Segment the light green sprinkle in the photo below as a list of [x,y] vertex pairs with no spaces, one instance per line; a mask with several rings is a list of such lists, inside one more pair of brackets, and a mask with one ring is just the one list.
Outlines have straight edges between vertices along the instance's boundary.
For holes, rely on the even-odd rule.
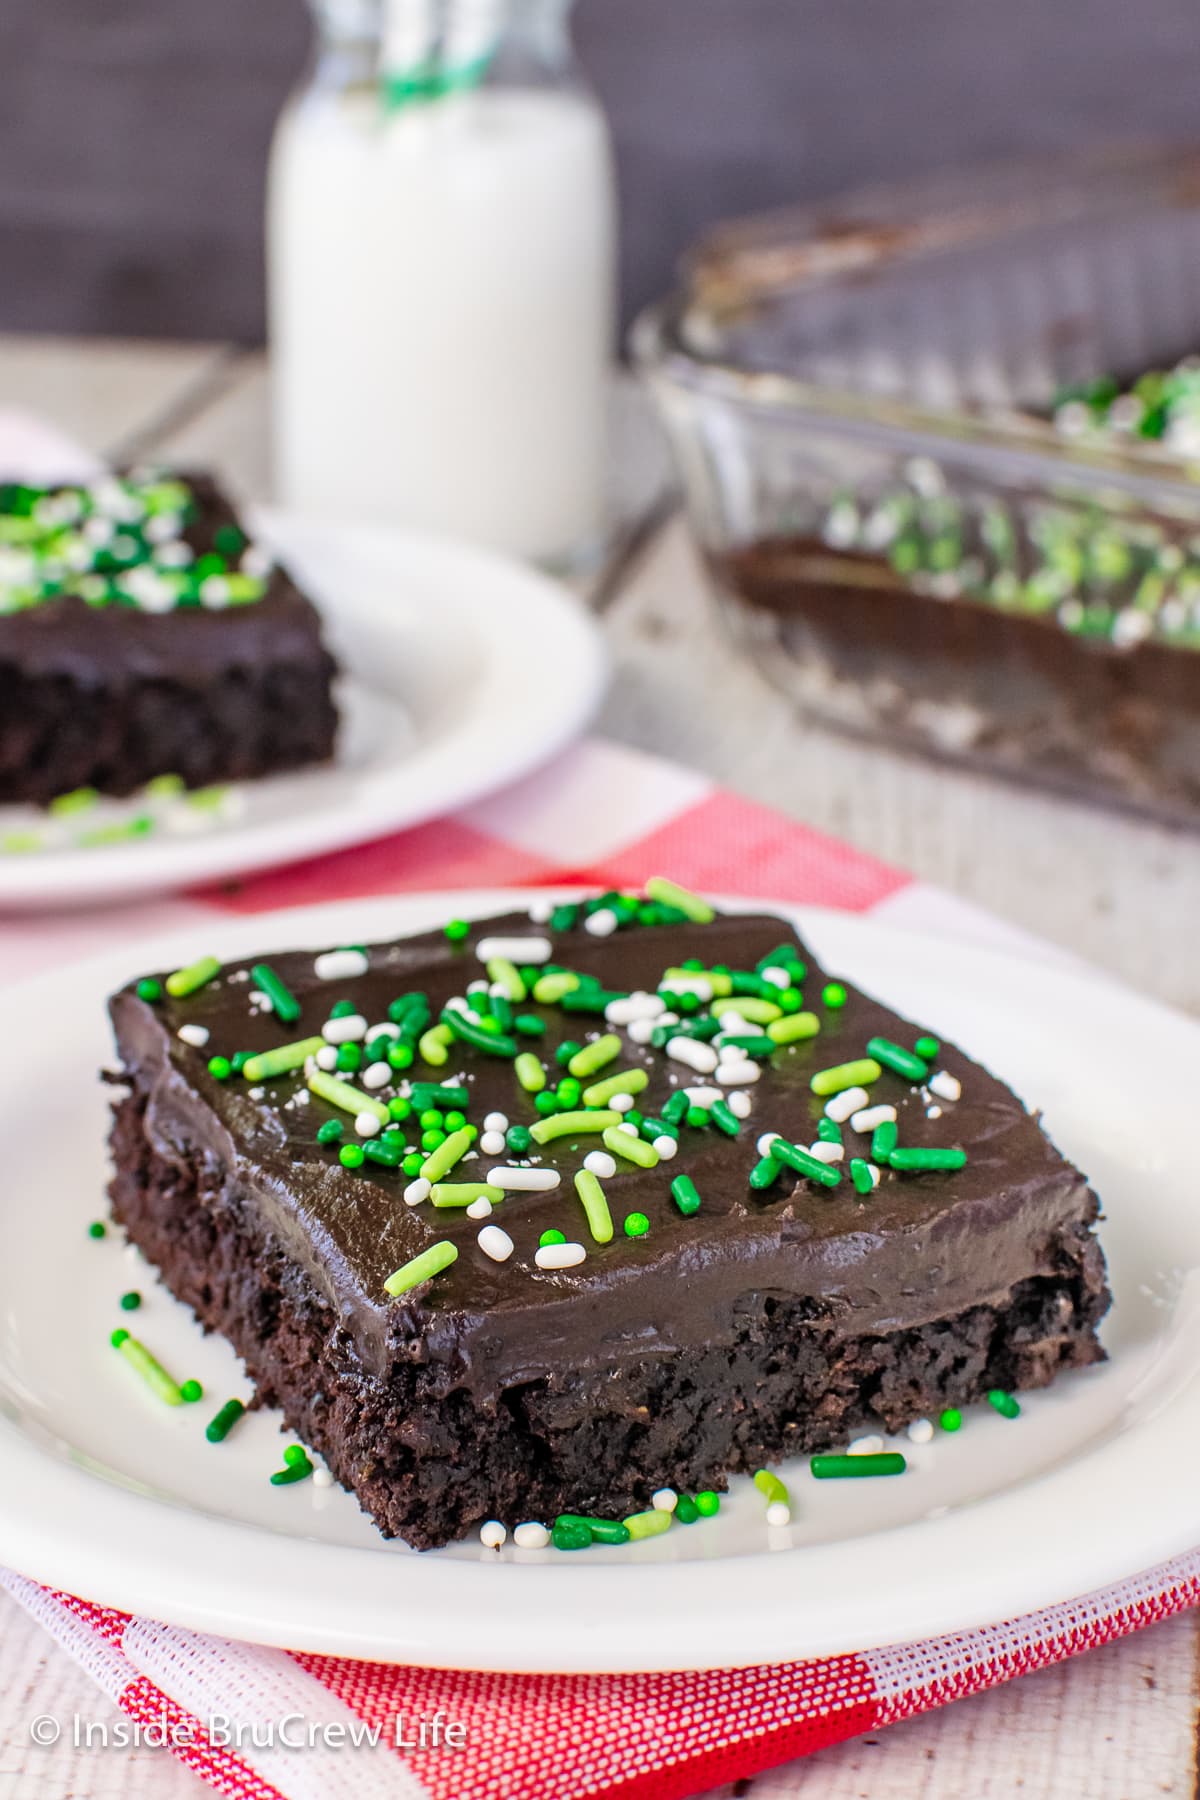
[[452,1040],[452,1033],[444,1026],[439,1024],[425,1031],[420,1038],[418,1044],[418,1052],[422,1060],[432,1066],[443,1066],[448,1060],[448,1045]]
[[451,1132],[425,1159],[420,1170],[420,1177],[435,1184],[447,1175],[472,1146],[475,1134],[466,1126]]
[[458,1259],[458,1249],[452,1242],[445,1240],[434,1244],[395,1271],[384,1283],[385,1290],[392,1298],[403,1294],[451,1266]]
[[122,1328],[113,1332],[111,1342],[159,1398],[169,1405],[175,1406],[183,1404],[182,1389],[145,1346]]
[[289,1073],[303,1066],[310,1056],[315,1056],[325,1045],[325,1040],[318,1036],[295,1041],[249,1057],[242,1067],[242,1075],[248,1082],[255,1083]]
[[525,1092],[537,1093],[546,1087],[546,1076],[540,1059],[531,1052],[522,1052],[515,1059],[514,1068],[518,1081]]
[[498,1205],[505,1197],[505,1189],[486,1182],[452,1184],[436,1183],[431,1187],[429,1198],[435,1208],[465,1207],[482,1198]]
[[661,1535],[671,1528],[673,1514],[668,1510],[651,1509],[625,1517],[622,1522],[631,1539],[642,1539]]
[[714,999],[710,1009],[713,1014],[719,1017],[728,1012],[734,1013],[749,1022],[766,1026],[781,1019],[783,1010],[772,1001],[745,995],[731,995],[727,997]]
[[695,923],[704,924],[711,923],[716,915],[711,905],[700,897],[667,878],[655,876],[645,882],[645,892],[648,898],[658,904],[675,908]]
[[599,1133],[621,1123],[622,1115],[615,1111],[599,1109],[573,1111],[555,1114],[538,1120],[530,1129],[530,1135],[533,1141],[540,1145],[544,1145],[554,1139],[573,1134]]
[[598,1038],[573,1054],[567,1064],[569,1074],[581,1080],[594,1075],[621,1054],[622,1042],[618,1035],[610,1033]]
[[608,1105],[615,1096],[622,1094],[634,1095],[644,1090],[648,1084],[648,1075],[644,1069],[636,1068],[618,1072],[607,1078],[584,1089],[582,1097],[586,1107],[603,1107]]
[[828,1097],[856,1086],[867,1086],[880,1078],[882,1071],[880,1064],[872,1058],[865,1058],[817,1071],[810,1079],[810,1088],[817,1096]]
[[51,815],[57,817],[66,817],[78,814],[91,809],[97,804],[99,797],[97,790],[92,787],[82,787],[58,796],[50,801],[48,810]]
[[575,991],[581,984],[578,976],[568,971],[561,971],[540,976],[535,983],[532,992],[532,997],[538,1004],[557,1004],[565,994]]
[[581,1169],[575,1173],[574,1182],[577,1194],[583,1206],[588,1225],[595,1243],[606,1244],[612,1241],[614,1233],[613,1221],[604,1191],[597,1177],[588,1169]]
[[511,960],[503,957],[495,957],[486,962],[486,971],[490,982],[502,988],[509,1001],[515,1004],[522,1002],[527,998],[527,989],[518,970]]
[[388,1106],[362,1090],[323,1071],[317,1069],[308,1079],[307,1085],[312,1092],[332,1105],[355,1116],[365,1112],[377,1119],[381,1126],[392,1122]]
[[819,1034],[821,1028],[819,1018],[810,1011],[800,1011],[777,1019],[766,1025],[766,1034],[774,1044],[781,1046],[811,1038]]
[[606,1148],[613,1154],[646,1169],[655,1168],[660,1160],[659,1154],[650,1143],[619,1127],[611,1127],[604,1130],[602,1140]]
[[165,983],[167,991],[174,998],[186,997],[203,988],[219,974],[221,965],[216,957],[205,956],[169,975]]
[[765,1468],[756,1471],[753,1477],[754,1485],[769,1503],[789,1504],[790,1500],[788,1489],[780,1477],[774,1472]]

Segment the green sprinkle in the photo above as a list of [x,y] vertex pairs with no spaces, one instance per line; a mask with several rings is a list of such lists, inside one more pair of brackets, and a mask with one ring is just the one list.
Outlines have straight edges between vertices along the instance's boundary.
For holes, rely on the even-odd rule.
[[873,1132],[871,1144],[871,1154],[876,1163],[888,1163],[898,1143],[898,1126],[895,1120],[885,1120]]
[[344,1131],[344,1123],[339,1119],[330,1119],[323,1122],[316,1132],[317,1142],[324,1145],[338,1142],[342,1138]]
[[714,1102],[709,1110],[712,1121],[724,1134],[735,1138],[740,1134],[741,1123],[722,1097]]
[[890,1167],[901,1172],[952,1171],[963,1169],[967,1161],[966,1152],[960,1148],[943,1147],[913,1148],[896,1147],[889,1155]]
[[581,986],[564,995],[559,1003],[565,1012],[601,1016],[611,1002],[628,997],[620,990],[610,990]]
[[704,1129],[709,1123],[709,1113],[706,1108],[695,1105],[689,1105],[683,1121],[690,1129]]
[[567,1064],[570,1075],[582,1080],[597,1073],[621,1053],[622,1041],[617,1035],[610,1033],[602,1036],[578,1050],[572,1055]]
[[337,1047],[336,1066],[338,1072],[350,1074],[358,1073],[362,1065],[362,1052],[359,1045],[353,1042],[346,1042]]
[[257,987],[270,1000],[274,1014],[284,1024],[294,1023],[301,1015],[300,1003],[273,969],[267,963],[258,963],[251,966],[251,977]]
[[754,1484],[769,1504],[790,1504],[789,1491],[780,1477],[773,1471],[764,1468],[756,1471],[753,1477]]
[[559,1111],[559,1105],[556,1093],[543,1088],[534,1098],[535,1110],[542,1116],[548,1117]]
[[1006,1418],[1013,1419],[1018,1417],[1021,1409],[1019,1403],[1014,1396],[1004,1390],[994,1389],[988,1391],[987,1396],[988,1403],[999,1413]]
[[310,1057],[314,1057],[326,1046],[322,1037],[310,1037],[250,1056],[242,1066],[242,1076],[252,1084],[290,1073],[302,1067]]
[[645,892],[648,899],[658,904],[675,908],[691,921],[700,924],[710,924],[716,916],[713,907],[700,897],[667,878],[655,876],[645,882]]
[[522,1052],[515,1057],[514,1071],[523,1090],[528,1093],[539,1093],[546,1087],[546,1076],[540,1059],[531,1052]]
[[96,1240],[103,1239],[107,1233],[107,1228],[104,1222],[100,1221],[92,1221],[88,1227],[88,1234],[91,1239]]
[[470,1149],[474,1139],[473,1134],[465,1127],[449,1134],[427,1157],[421,1168],[421,1176],[432,1184],[440,1181]]
[[644,1169],[651,1169],[658,1165],[660,1158],[653,1146],[639,1137],[613,1125],[603,1131],[602,1142],[611,1153]]
[[369,1140],[363,1146],[364,1160],[384,1167],[395,1168],[401,1163],[404,1153],[403,1145],[400,1140],[389,1133]]
[[916,1042],[914,1049],[917,1055],[928,1061],[937,1057],[941,1048],[939,1040],[931,1036],[921,1036]]
[[951,1407],[943,1410],[940,1414],[939,1423],[943,1430],[950,1433],[957,1432],[962,1426],[962,1414],[958,1408]]
[[395,1271],[384,1283],[385,1292],[395,1298],[450,1267],[458,1259],[458,1249],[451,1241],[443,1240],[432,1245]]
[[880,1078],[882,1070],[879,1062],[870,1058],[866,1058],[830,1067],[814,1073],[810,1081],[811,1092],[822,1097],[828,1097],[856,1086],[866,1086]]
[[550,1228],[542,1232],[539,1239],[539,1247],[549,1247],[565,1243],[567,1241],[564,1233],[554,1228]]
[[559,1110],[566,1112],[578,1108],[582,1097],[581,1086],[578,1080],[568,1076],[561,1079],[555,1090],[555,1098]]
[[820,1032],[820,1022],[816,1015],[809,1011],[800,1011],[777,1019],[766,1027],[766,1034],[776,1047],[812,1038]]
[[135,991],[138,998],[147,1003],[153,1004],[161,1001],[163,994],[162,984],[155,978],[146,977],[141,979],[137,982]]
[[284,1468],[271,1474],[270,1483],[275,1486],[291,1485],[309,1477],[313,1471],[313,1466],[305,1454],[304,1461],[286,1462]]
[[844,985],[839,982],[830,982],[825,985],[822,991],[822,1003],[828,1010],[839,1010],[845,1006],[847,999],[847,991]]
[[648,1085],[648,1074],[643,1068],[633,1068],[618,1072],[597,1083],[592,1084],[583,1091],[582,1098],[587,1107],[606,1107],[617,1095],[626,1094],[631,1096],[643,1091]]
[[420,1112],[432,1107],[444,1110],[469,1107],[470,1095],[468,1088],[461,1085],[415,1082],[411,1085],[410,1094],[411,1104]]
[[904,1474],[907,1467],[905,1456],[898,1452],[882,1452],[873,1454],[814,1455],[810,1460],[811,1473],[818,1479],[858,1478]]
[[208,984],[219,974],[221,965],[217,958],[210,955],[201,958],[167,977],[165,990],[174,998],[188,997]]
[[731,1034],[721,1035],[721,1045],[738,1049],[746,1056],[752,1058],[766,1058],[773,1054],[777,1047],[776,1041],[764,1033],[760,1035],[739,1035]]
[[122,1310],[129,1311],[137,1310],[142,1305],[142,1296],[137,1290],[130,1290],[120,1295],[119,1304]]
[[505,1197],[505,1190],[485,1182],[472,1182],[455,1184],[435,1183],[431,1186],[430,1199],[435,1208],[452,1208],[465,1207],[482,1198],[498,1205]]
[[818,1141],[835,1143],[841,1145],[843,1141],[842,1131],[838,1123],[827,1117],[823,1117],[818,1121],[817,1132]]
[[455,918],[448,921],[444,929],[444,935],[451,943],[460,943],[469,936],[470,928],[468,921],[459,918]]
[[720,1507],[720,1496],[712,1490],[704,1490],[695,1495],[694,1502],[698,1512],[702,1516],[707,1517],[716,1515]]
[[631,1238],[639,1238],[644,1236],[649,1232],[650,1222],[647,1216],[643,1213],[635,1211],[626,1217],[624,1223],[624,1233]]
[[684,1122],[689,1108],[689,1102],[686,1093],[680,1088],[671,1095],[662,1108],[662,1116],[669,1123],[678,1127]]
[[540,1004],[552,1005],[560,1003],[565,996],[579,988],[580,984],[579,976],[569,971],[558,971],[541,975],[534,984],[532,991],[532,998]]
[[700,1515],[694,1501],[686,1495],[679,1495],[674,1511],[674,1518],[684,1524],[690,1524],[696,1522]]
[[283,1462],[289,1466],[303,1463],[309,1460],[306,1450],[300,1444],[290,1444],[283,1450]]
[[497,957],[489,960],[486,965],[486,971],[490,982],[503,989],[504,994],[509,1002],[519,1004],[527,998],[527,987],[519,971],[509,958]]
[[529,1128],[522,1125],[514,1125],[509,1127],[506,1133],[506,1147],[512,1154],[520,1156],[527,1154],[531,1148],[532,1138]]
[[621,1123],[622,1115],[614,1111],[595,1109],[559,1113],[554,1116],[539,1119],[530,1129],[530,1138],[541,1147],[559,1137],[576,1134],[600,1133]]
[[862,1158],[856,1157],[850,1160],[849,1171],[855,1188],[858,1193],[865,1196],[873,1191],[875,1183],[868,1162]]
[[208,1441],[214,1443],[222,1442],[232,1428],[243,1415],[246,1409],[244,1403],[237,1399],[229,1399],[218,1411],[206,1427],[205,1436]]
[[772,1156],[768,1155],[760,1159],[750,1171],[749,1184],[754,1190],[764,1190],[774,1184],[780,1174],[781,1166]]
[[519,1035],[537,1037],[543,1036],[546,1028],[543,1020],[532,1014],[516,1014],[513,1020],[513,1028]]
[[592,1172],[586,1169],[581,1169],[575,1173],[574,1182],[576,1192],[583,1207],[586,1219],[594,1241],[600,1244],[610,1243],[615,1233],[608,1202],[600,1182]]
[[797,1173],[826,1187],[833,1187],[839,1185],[841,1177],[837,1167],[822,1161],[800,1147],[778,1136],[772,1143],[770,1149],[770,1160],[783,1163]]
[[688,1175],[682,1174],[673,1179],[670,1185],[671,1196],[679,1212],[684,1216],[691,1216],[699,1211],[701,1204],[701,1197],[692,1178]]
[[207,1062],[207,1073],[217,1081],[223,1081],[228,1079],[232,1072],[232,1064],[226,1057],[214,1054]]
[[318,1069],[308,1078],[307,1085],[309,1090],[328,1103],[355,1116],[365,1112],[378,1121],[381,1126],[390,1123],[390,1114],[387,1105],[362,1090]]
[[928,1065],[920,1056],[891,1041],[881,1037],[874,1037],[868,1042],[867,1049],[869,1057],[898,1075],[915,1082],[924,1081],[929,1073]]
[[650,1509],[626,1517],[622,1522],[629,1538],[636,1540],[662,1535],[671,1528],[672,1512],[655,1509]]
[[472,1023],[456,1008],[444,1008],[440,1016],[441,1022],[453,1036],[490,1055],[512,1059],[517,1053],[517,1044],[513,1038],[498,1030],[488,1031],[485,1026]]
[[354,1142],[341,1145],[339,1152],[339,1161],[342,1166],[351,1169],[361,1168],[365,1160],[365,1154],[363,1146]]
[[555,1521],[555,1529],[562,1527],[583,1528],[588,1531],[591,1539],[599,1542],[617,1544],[629,1542],[630,1534],[625,1525],[619,1522],[568,1514],[559,1514]]
[[183,1395],[180,1387],[145,1346],[122,1328],[113,1332],[110,1341],[137,1372],[156,1395],[167,1404],[174,1406],[182,1403]]
[[193,1403],[203,1398],[203,1388],[201,1383],[193,1378],[189,1378],[182,1383],[180,1389],[181,1397],[185,1403]]
[[593,1535],[588,1525],[582,1521],[569,1523],[564,1522],[565,1516],[556,1521],[551,1531],[551,1541],[556,1548],[563,1551],[573,1551],[588,1548],[593,1540]]

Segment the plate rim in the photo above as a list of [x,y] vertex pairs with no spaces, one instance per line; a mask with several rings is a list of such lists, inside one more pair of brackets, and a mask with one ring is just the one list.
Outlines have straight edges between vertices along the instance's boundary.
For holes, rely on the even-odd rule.
[[[922,1519],[853,1538],[713,1559],[699,1565],[745,1596],[735,1618],[695,1576],[697,1563],[639,1562],[603,1565],[605,1589],[620,1591],[597,1609],[597,1572],[563,1559],[503,1564],[482,1551],[479,1561],[381,1556],[375,1547],[324,1544],[185,1509],[194,1565],[208,1572],[182,1599],[170,1540],[177,1542],[181,1509],[128,1490],[47,1455],[19,1428],[0,1415],[0,1434],[13,1475],[0,1489],[0,1552],[34,1579],[85,1592],[91,1600],[162,1619],[164,1582],[176,1581],[167,1623],[280,1647],[433,1667],[521,1672],[627,1673],[743,1666],[854,1652],[975,1627],[1076,1599],[1196,1547],[1200,1534],[1190,1500],[1200,1468],[1200,1453],[1180,1454],[1178,1401],[1167,1425],[1178,1469],[1174,1489],[1157,1487],[1155,1508],[1142,1508],[1137,1532],[1088,1530],[1003,1570],[1002,1595],[982,1578],[974,1591],[947,1580],[935,1594],[922,1590],[917,1629],[904,1599],[848,1578],[863,1559],[877,1575],[889,1557],[936,1540],[938,1561],[961,1554],[967,1567],[982,1513],[1007,1515],[1009,1538],[1024,1544],[1046,1507],[1078,1503],[1082,1478],[1112,1450],[1105,1439],[1052,1468],[936,1520]],[[1095,972],[836,909],[730,897],[729,910],[775,910],[818,939],[830,931],[843,964],[862,932],[910,946],[915,938],[972,966],[983,962],[1071,993],[1084,988],[1196,1052],[1200,1026],[1187,1016]],[[416,928],[402,915],[476,914],[576,889],[528,888],[377,896],[212,920],[211,937],[219,955],[257,947],[277,925],[298,940],[337,936],[339,914],[373,938],[386,910],[398,929]],[[148,964],[195,946],[195,925],[139,946],[119,946],[69,966],[82,991],[111,983],[123,957]],[[804,1620],[804,1573],[815,1557],[848,1575],[835,1617]],[[570,1642],[549,1653],[512,1625],[516,1580],[527,1583],[528,1611],[570,1619]],[[1132,1467],[1165,1428],[1154,1410],[1120,1433],[1120,1458]],[[257,1557],[256,1599],[247,1597],[244,1575],[227,1576],[223,1548],[249,1534]],[[362,1564],[353,1621],[334,1615],[352,1565]],[[58,969],[7,987],[10,1002],[64,977]],[[112,1537],[96,1550],[97,1530],[77,1531],[81,1508]],[[1200,1418],[1199,1368],[1184,1388]],[[1116,1495],[1102,1487],[1099,1504],[1115,1520]],[[38,1506],[19,1507],[19,1496],[42,1485]],[[155,1538],[167,1540],[148,1561],[145,1546]],[[305,1581],[296,1582],[297,1555],[305,1557]],[[137,1540],[137,1558],[121,1547]]]
[[[459,811],[546,765],[584,730],[598,710],[609,680],[612,659],[598,623],[581,597],[556,578],[493,550],[435,535],[375,525],[311,518],[280,507],[252,506],[245,514],[276,546],[283,561],[302,562],[302,553],[289,550],[289,536],[352,540],[371,556],[429,559],[456,580],[475,629],[486,631],[485,660],[501,645],[500,606],[486,596],[494,588],[508,602],[520,592],[534,628],[524,636],[557,677],[543,684],[538,727],[489,739],[486,757],[472,754],[470,724],[437,742],[430,753],[420,741],[404,760],[405,769],[428,753],[448,765],[457,760],[461,773],[428,785],[394,781],[395,770],[378,771],[362,784],[372,803],[351,807],[336,800],[288,817],[191,837],[154,836],[128,843],[0,856],[0,915],[40,905],[63,911],[218,882],[340,850]],[[349,586],[345,594],[317,601],[323,624],[334,633],[358,620],[384,630],[393,620],[385,604]]]

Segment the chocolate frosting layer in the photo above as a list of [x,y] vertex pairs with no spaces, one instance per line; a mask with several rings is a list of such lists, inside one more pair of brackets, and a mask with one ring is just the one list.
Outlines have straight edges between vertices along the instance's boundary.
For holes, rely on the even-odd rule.
[[[607,988],[655,990],[664,970],[692,957],[745,970],[795,934],[784,920],[726,915],[707,925],[636,926],[603,940],[580,930],[556,934],[518,913],[475,924],[461,946],[436,932],[369,949],[369,972],[353,981],[319,981],[312,952],[287,952],[267,959],[304,1006],[296,1026],[251,1009],[249,963],[233,963],[194,997],[148,1004],[127,986],[109,1004],[127,1078],[148,1096],[146,1128],[157,1153],[181,1162],[201,1153],[216,1179],[259,1212],[331,1304],[369,1372],[383,1375],[394,1360],[428,1363],[449,1392],[462,1385],[488,1403],[512,1385],[563,1371],[602,1368],[727,1340],[751,1296],[801,1295],[837,1334],[890,1333],[1001,1298],[1016,1281],[1053,1271],[1052,1241],[1065,1223],[1094,1220],[1099,1206],[1083,1175],[1063,1158],[1011,1089],[948,1043],[935,1061],[962,1082],[962,1098],[931,1119],[921,1090],[887,1071],[871,1087],[871,1103],[896,1105],[902,1145],[962,1145],[969,1159],[961,1172],[902,1175],[886,1169],[875,1192],[860,1198],[846,1174],[835,1190],[786,1175],[764,1193],[748,1187],[759,1135],[770,1129],[807,1146],[826,1104],[808,1089],[813,1070],[862,1056],[875,1034],[911,1047],[919,1029],[850,986],[840,1011],[821,1005],[826,975],[802,943],[807,1004],[822,1020],[818,1037],[777,1051],[750,1090],[754,1109],[735,1140],[713,1128],[681,1130],[679,1156],[647,1172],[626,1164],[605,1184],[617,1232],[609,1245],[592,1244],[572,1178],[598,1137],[560,1138],[534,1154],[563,1173],[558,1189],[508,1195],[492,1216],[515,1241],[513,1257],[497,1265],[477,1247],[479,1223],[458,1212],[404,1204],[401,1170],[341,1168],[336,1147],[317,1144],[317,1128],[336,1112],[307,1091],[302,1075],[266,1082],[260,1090],[208,1075],[207,1058],[318,1035],[335,1001],[349,999],[371,1024],[386,1020],[388,1002],[414,987],[427,993],[434,1010],[483,972],[473,948],[482,935],[552,936],[554,962],[598,976]],[[538,1116],[507,1061],[458,1045],[440,1071],[416,1067],[416,1077],[467,1084],[476,1126],[494,1109],[528,1125]],[[653,1117],[676,1089],[706,1080],[624,1035],[618,1068],[645,1067],[650,1079],[638,1107]],[[419,1252],[445,1238],[460,1250],[452,1268],[395,1301],[384,1292],[385,1278]],[[529,1004],[547,1023],[546,1037],[530,1041],[557,1080],[553,1046],[609,1029],[600,1019]],[[540,1271],[533,1262],[540,1235],[549,1226],[588,1246],[586,1261],[566,1271]],[[670,1196],[670,1181],[687,1171],[703,1197],[699,1213],[684,1218]],[[508,1155],[464,1161],[449,1179],[476,1180]],[[645,1237],[625,1237],[621,1221],[636,1210],[651,1221]],[[176,1035],[183,1024],[206,1026],[210,1040],[197,1050]],[[847,1160],[869,1146],[845,1125]]]

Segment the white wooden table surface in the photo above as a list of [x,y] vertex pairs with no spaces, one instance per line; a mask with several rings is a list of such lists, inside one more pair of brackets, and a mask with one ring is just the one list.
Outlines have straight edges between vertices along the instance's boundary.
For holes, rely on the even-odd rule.
[[[616,738],[695,765],[752,797],[894,861],[1110,969],[1141,988],[1200,1014],[1200,959],[1195,946],[1200,882],[1200,839],[869,749],[809,727],[735,652],[713,620],[685,531],[674,521],[651,542],[604,613],[616,674],[599,728]],[[1054,1800],[1142,1800],[1142,1796],[1199,1794],[1200,1618],[1188,1614],[1117,1645],[873,1737],[829,1751],[721,1793],[767,1800],[997,1800],[1018,1795]],[[246,500],[270,497],[266,376],[261,359],[224,348],[0,339],[0,402],[38,410],[88,446],[114,456],[146,452],[213,465]],[[161,1752],[80,1752],[31,1746],[28,1723],[39,1713],[103,1719],[113,1715],[92,1684],[7,1598],[0,1598],[0,1800],[198,1800],[211,1791]],[[621,464],[626,495],[653,480],[655,459],[637,415],[625,407]]]

